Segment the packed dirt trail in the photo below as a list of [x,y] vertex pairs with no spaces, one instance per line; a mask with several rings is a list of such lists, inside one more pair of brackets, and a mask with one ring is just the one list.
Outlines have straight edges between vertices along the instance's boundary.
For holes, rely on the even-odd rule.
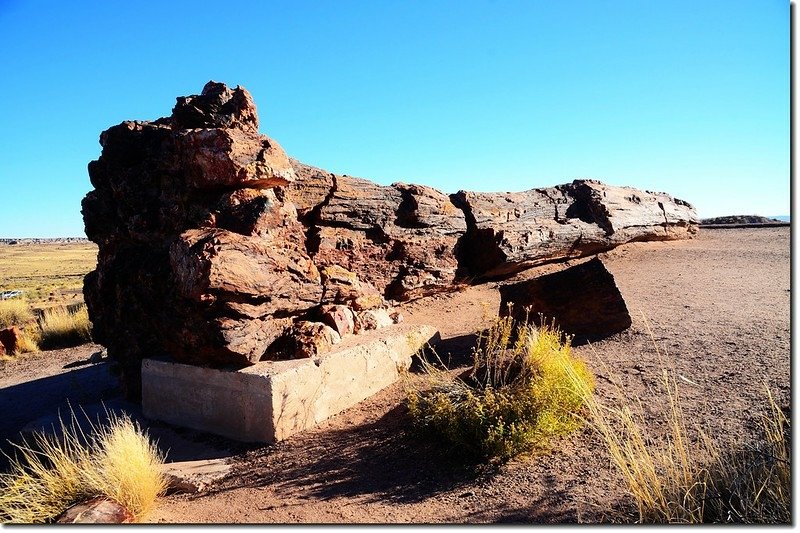
[[[238,446],[234,474],[208,493],[165,497],[149,520],[156,522],[398,523],[481,522],[579,522],[616,521],[628,504],[621,481],[592,432],[587,428],[554,443],[552,453],[517,459],[501,466],[466,467],[453,460],[459,452],[437,450],[435,444],[420,442],[408,433],[409,419],[403,404],[405,384],[399,383],[312,429],[271,447]],[[610,402],[616,381],[629,399],[641,398],[648,430],[655,436],[663,435],[666,402],[659,388],[663,369],[675,372],[687,421],[730,444],[757,434],[759,415],[764,412],[767,385],[782,405],[788,405],[790,381],[790,263],[789,228],[703,230],[695,240],[628,244],[600,256],[616,280],[632,314],[633,327],[597,344],[574,348],[596,374],[598,396]],[[494,282],[455,293],[405,304],[406,321],[437,325],[444,340],[438,351],[443,359],[464,360],[476,332],[497,310],[500,301]]]

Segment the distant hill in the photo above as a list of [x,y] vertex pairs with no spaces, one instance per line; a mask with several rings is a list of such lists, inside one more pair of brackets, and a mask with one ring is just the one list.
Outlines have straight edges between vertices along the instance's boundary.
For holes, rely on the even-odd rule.
[[702,219],[700,223],[703,226],[730,225],[786,225],[789,221],[789,217],[771,218],[755,215],[732,215],[730,216],[725,216]]
[[778,215],[780,216],[775,216],[771,217],[771,218],[782,221],[789,222],[790,222],[790,215]]

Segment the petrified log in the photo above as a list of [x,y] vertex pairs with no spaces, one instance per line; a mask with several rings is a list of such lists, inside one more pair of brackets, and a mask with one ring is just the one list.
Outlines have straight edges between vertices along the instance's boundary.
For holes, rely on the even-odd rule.
[[691,205],[663,193],[644,192],[630,187],[613,187],[594,180],[576,180],[569,184],[514,193],[478,193],[461,191],[453,196],[455,203],[465,211],[468,228],[461,247],[459,260],[472,277],[488,277],[508,275],[544,263],[589,255],[610,249],[622,243],[643,240],[667,240],[689,238],[697,232],[698,219]]
[[550,188],[514,193],[459,193],[448,195],[426,186],[398,183],[385,187],[361,178],[337,175],[288,158],[277,142],[260,133],[256,107],[247,90],[209,81],[201,94],[178,98],[171,116],[151,122],[127,121],[100,134],[101,157],[88,165],[93,188],[82,202],[87,237],[99,245],[97,269],[85,277],[84,292],[96,340],[108,347],[109,357],[119,361],[130,397],[138,397],[140,358],[167,353],[182,362],[207,365],[249,365],[264,357],[292,357],[276,349],[294,334],[308,337],[298,323],[319,320],[321,306],[345,305],[355,313],[357,330],[362,316],[380,317],[389,300],[403,301],[453,289],[466,282],[510,274],[533,265],[588,255],[628,241],[692,237],[698,222],[691,205],[665,195],[582,180]]
[[555,324],[562,332],[575,336],[575,342],[598,340],[627,329],[632,323],[625,303],[612,275],[597,257],[561,271],[529,280],[500,286],[501,299],[500,310],[501,317],[510,314],[520,321],[528,320],[536,324]]
[[21,344],[23,343],[22,332],[16,325],[0,330],[0,346],[3,350],[0,355],[7,353],[8,354],[15,354],[18,350]]
[[56,524],[112,524],[131,523],[135,521],[135,517],[127,508],[116,502],[105,497],[100,496],[75,504],[69,508],[56,519]]

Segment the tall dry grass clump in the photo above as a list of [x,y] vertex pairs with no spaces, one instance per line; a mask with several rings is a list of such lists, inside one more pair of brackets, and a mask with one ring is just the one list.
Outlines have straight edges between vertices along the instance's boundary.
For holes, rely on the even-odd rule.
[[91,341],[91,324],[86,306],[82,305],[76,311],[71,312],[62,306],[44,310],[39,321],[40,329],[40,345],[42,349],[52,349],[76,346]]
[[[437,438],[463,457],[473,459],[506,459],[545,445],[550,438],[568,433],[581,424],[577,414],[585,402],[582,393],[593,388],[593,380],[584,363],[573,358],[569,342],[561,343],[561,333],[552,328],[517,324],[510,316],[496,320],[479,338],[473,353],[473,366],[468,375],[459,377],[427,361],[423,361],[423,370],[427,378],[421,387],[409,387],[408,406],[416,428],[422,433]],[[583,386],[578,390],[571,381],[577,377]]]
[[8,328],[15,325],[21,327],[33,321],[35,316],[30,306],[26,300],[15,298],[14,299],[0,300],[0,329]]
[[40,335],[39,330],[31,326],[29,326],[22,330],[15,355],[18,355],[24,353],[38,352],[40,350],[39,345]]
[[34,433],[30,443],[16,446],[14,457],[10,457],[10,472],[0,474],[0,518],[3,522],[18,523],[49,523],[73,504],[95,496],[106,496],[125,506],[139,520],[149,513],[158,497],[166,489],[166,481],[160,467],[163,457],[144,432],[126,415],[118,416],[111,413],[106,425],[93,425],[87,433],[81,430],[73,414],[71,425],[61,424],[61,435]]
[[[721,523],[779,524],[791,522],[791,456],[789,442],[789,422],[767,389],[768,413],[762,417],[763,438],[733,449],[696,427],[693,440],[683,410],[676,380],[665,370],[662,375],[663,392],[669,406],[666,422],[667,432],[664,438],[658,439],[648,434],[638,403],[624,396],[617,386],[618,400],[612,405],[605,405],[585,387],[583,392],[591,425],[599,435],[636,505],[639,523],[677,523],[682,524]],[[577,387],[582,387],[580,376],[574,374],[572,378]]]

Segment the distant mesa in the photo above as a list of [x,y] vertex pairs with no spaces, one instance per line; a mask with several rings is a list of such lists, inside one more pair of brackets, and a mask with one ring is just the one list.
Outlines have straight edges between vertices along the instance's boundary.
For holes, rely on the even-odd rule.
[[120,362],[130,396],[136,398],[142,358],[165,353],[181,363],[204,366],[248,366],[265,359],[319,355],[345,335],[402,320],[390,305],[490,279],[505,277],[536,265],[594,255],[628,242],[693,238],[700,223],[691,204],[668,195],[581,179],[560,185],[517,192],[488,193],[461,191],[449,195],[427,186],[401,183],[383,186],[365,179],[339,175],[292,160],[276,141],[259,132],[255,103],[246,89],[209,81],[201,94],[178,98],[171,116],[152,121],[126,121],[101,133],[102,155],[88,166],[93,187],[82,202],[86,235],[99,246],[97,269],[85,278],[84,292],[96,340],[108,348],[109,357]]
[[699,222],[701,226],[754,226],[788,226],[791,224],[787,221],[756,215],[730,215],[703,219]]

